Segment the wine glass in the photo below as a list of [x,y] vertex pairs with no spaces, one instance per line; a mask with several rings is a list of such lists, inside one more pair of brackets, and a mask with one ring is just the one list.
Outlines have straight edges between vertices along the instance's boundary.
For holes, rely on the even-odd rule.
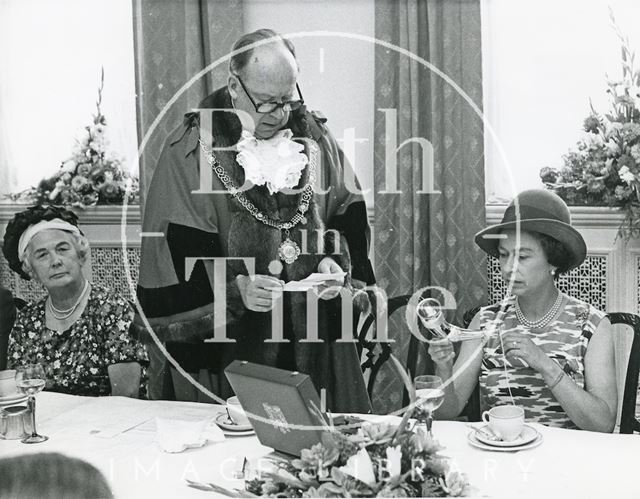
[[48,436],[39,435],[36,430],[35,401],[35,395],[45,387],[45,371],[41,364],[32,364],[16,368],[16,385],[21,392],[28,395],[28,406],[31,412],[31,416],[32,430],[31,434],[20,440],[24,443],[39,443],[48,440]]
[[433,419],[431,414],[443,403],[445,394],[442,380],[439,376],[431,375],[421,375],[414,379],[416,394],[416,404],[415,417],[421,423],[425,423],[427,428],[428,434],[432,436],[431,428]]

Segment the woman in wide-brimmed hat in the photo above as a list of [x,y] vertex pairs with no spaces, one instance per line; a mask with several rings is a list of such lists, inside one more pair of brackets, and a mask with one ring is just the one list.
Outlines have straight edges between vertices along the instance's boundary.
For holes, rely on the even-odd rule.
[[510,291],[501,303],[480,309],[469,328],[487,330],[486,340],[464,342],[454,365],[453,347],[448,340],[430,344],[429,352],[440,375],[454,380],[447,386],[447,397],[438,415],[454,417],[461,413],[476,384],[479,383],[481,408],[485,410],[497,405],[514,403],[524,408],[526,420],[555,426],[609,432],[614,429],[617,407],[617,394],[611,326],[604,313],[584,302],[562,293],[555,284],[559,275],[579,266],[586,258],[586,245],[580,233],[571,226],[569,208],[556,194],[545,190],[529,190],[519,194],[508,207],[500,224],[488,227],[476,234],[475,241],[485,252],[499,259],[502,276]]
[[53,206],[35,206],[15,215],[7,226],[4,238],[3,252],[11,269],[25,279],[33,279],[43,285],[48,294],[45,298],[24,307],[19,311],[8,341],[8,367],[13,368],[27,364],[42,364],[47,378],[46,390],[82,395],[120,395],[137,397],[145,393],[147,356],[146,348],[128,333],[134,312],[127,300],[107,288],[88,282],[82,271],[90,245],[78,227],[76,215],[65,209]]

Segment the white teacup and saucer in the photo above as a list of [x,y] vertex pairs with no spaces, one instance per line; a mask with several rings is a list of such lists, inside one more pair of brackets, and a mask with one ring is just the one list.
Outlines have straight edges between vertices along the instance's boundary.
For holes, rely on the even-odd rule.
[[505,405],[495,407],[483,413],[482,417],[485,424],[469,434],[469,442],[474,446],[488,450],[516,451],[535,447],[541,443],[542,437],[536,429],[525,424],[524,409],[520,407],[511,405]]

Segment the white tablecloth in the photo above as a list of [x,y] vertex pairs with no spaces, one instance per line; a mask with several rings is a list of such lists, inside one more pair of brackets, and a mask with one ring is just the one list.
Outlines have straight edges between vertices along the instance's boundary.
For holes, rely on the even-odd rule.
[[[244,457],[255,460],[271,450],[261,446],[255,436],[227,438],[225,442],[212,444],[175,454],[164,453],[155,442],[154,416],[178,419],[196,419],[213,418],[223,409],[219,406],[204,404],[157,401],[141,401],[117,397],[89,398],[42,392],[37,399],[38,431],[50,437],[48,442],[27,446],[18,441],[0,441],[0,457],[23,453],[55,451],[90,461],[104,473],[117,497],[189,497],[205,499],[216,495],[185,486],[185,478],[213,482],[229,488],[242,486],[242,481],[232,479],[233,470]],[[463,423],[435,421],[434,434],[446,448],[443,453],[452,458],[452,465],[466,473],[480,496],[507,497],[640,497],[640,435],[615,435],[549,428],[539,425],[533,425],[545,438],[538,448],[512,453],[487,452],[470,446],[466,439],[470,430]],[[100,430],[126,425],[132,421],[143,423],[115,436],[101,435]]]

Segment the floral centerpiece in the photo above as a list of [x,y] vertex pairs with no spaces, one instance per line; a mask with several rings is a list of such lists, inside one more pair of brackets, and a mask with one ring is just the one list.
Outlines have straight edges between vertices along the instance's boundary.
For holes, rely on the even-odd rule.
[[409,422],[415,402],[415,392],[410,380],[397,360],[392,356],[393,361],[401,372],[406,385],[410,392],[412,402],[398,426],[384,423],[365,424],[357,433],[351,435],[336,431],[325,420],[317,408],[314,412],[327,428],[322,442],[302,451],[300,458],[290,461],[279,459],[273,461],[274,468],[268,472],[261,472],[258,477],[247,482],[246,487],[249,492],[259,496],[278,497],[449,497],[464,496],[471,493],[471,487],[463,474],[450,468],[448,460],[438,453],[443,448],[421,427]]
[[84,128],[80,137],[76,139],[76,143],[71,156],[62,162],[59,169],[53,176],[41,180],[37,187],[9,196],[12,201],[41,204],[53,204],[79,208],[101,204],[121,204],[125,199],[132,204],[138,202],[139,187],[137,178],[131,176],[122,168],[123,160],[107,152],[108,141],[106,136],[107,126],[106,119],[101,110],[102,94],[104,83],[104,71],[103,69],[96,104],[96,111],[93,116],[92,123]]
[[611,106],[609,113],[600,114],[591,105],[591,113],[584,121],[585,136],[563,158],[564,166],[560,169],[545,167],[540,172],[541,178],[546,187],[556,192],[570,205],[617,206],[626,214],[619,231],[626,238],[640,236],[640,73],[634,66],[634,54],[630,48],[629,40],[618,29],[611,13],[612,24],[622,44],[622,80],[607,80]]

